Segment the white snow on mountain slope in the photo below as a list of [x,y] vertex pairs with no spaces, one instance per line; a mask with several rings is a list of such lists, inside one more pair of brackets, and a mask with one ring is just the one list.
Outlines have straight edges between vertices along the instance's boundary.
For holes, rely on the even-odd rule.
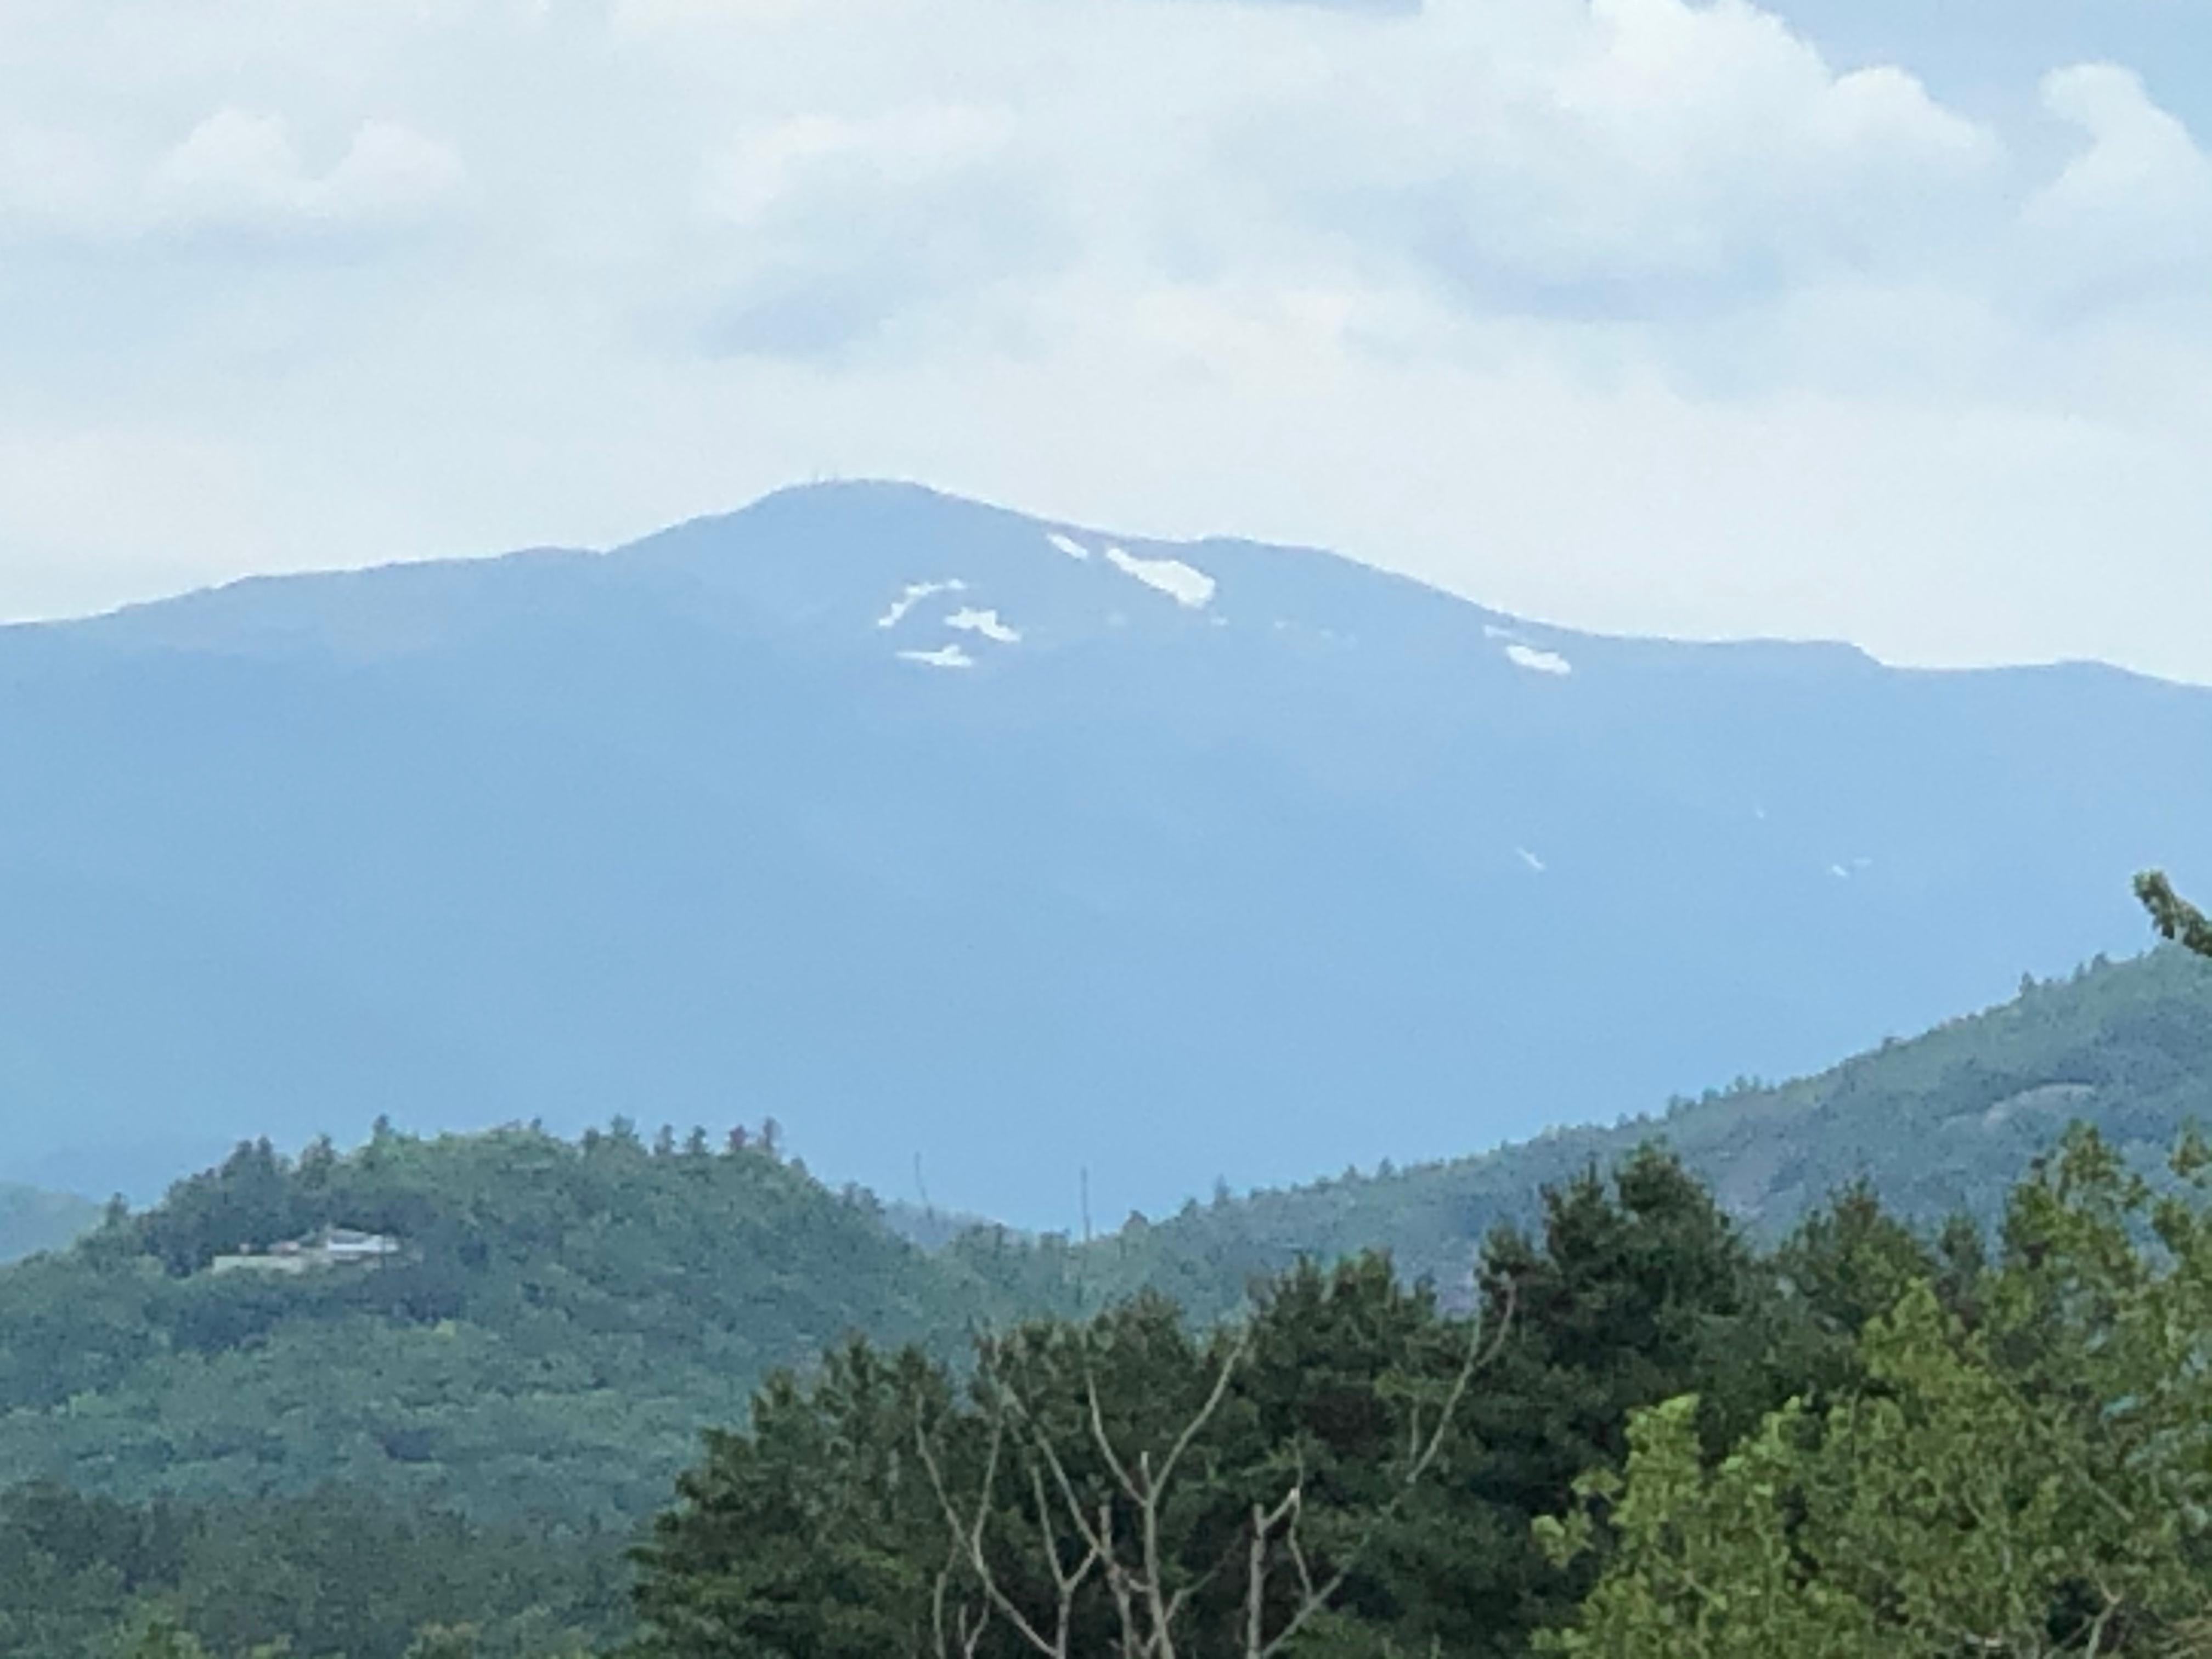
[[1090,550],[1069,536],[1059,532],[1048,532],[1046,539],[1056,549],[1074,559],[1086,560],[1091,557]]
[[933,667],[952,669],[963,669],[975,666],[975,659],[958,643],[951,643],[933,651],[910,650],[901,651],[897,654],[901,659]]
[[1516,642],[1504,647],[1504,655],[1516,665],[1529,671],[1559,677],[1571,675],[1573,666],[1567,659],[1559,653]]
[[1018,642],[1022,636],[1019,631],[1002,621],[996,609],[977,609],[970,607],[961,609],[945,618],[945,625],[956,630],[973,632],[1000,644]]
[[877,619],[876,627],[887,629],[895,627],[921,600],[939,592],[965,591],[966,582],[956,578],[941,580],[908,583],[884,615]]
[[1113,566],[1146,585],[1170,595],[1186,608],[1200,609],[1211,601],[1217,585],[1213,578],[1188,563],[1172,558],[1148,559],[1135,556],[1118,546],[1108,548],[1105,556]]

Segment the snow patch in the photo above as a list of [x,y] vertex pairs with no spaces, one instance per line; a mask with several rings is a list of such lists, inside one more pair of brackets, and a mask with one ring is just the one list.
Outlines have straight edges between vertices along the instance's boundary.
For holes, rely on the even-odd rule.
[[1133,556],[1119,547],[1109,547],[1106,552],[1107,560],[1119,569],[1146,585],[1170,595],[1186,608],[1200,609],[1211,601],[1218,586],[1212,577],[1188,564],[1171,558],[1147,559]]
[[1541,873],[1547,870],[1547,864],[1536,854],[1524,848],[1516,848],[1516,852],[1526,866],[1534,872]]
[[985,638],[1000,643],[1012,643],[1019,641],[1022,636],[1019,631],[1003,622],[995,609],[963,608],[945,618],[945,626],[957,630],[975,632]]
[[1525,670],[1559,677],[1570,675],[1573,671],[1570,660],[1557,653],[1516,642],[1504,647],[1504,654],[1510,662]]
[[901,659],[934,667],[951,669],[966,669],[975,665],[975,659],[958,643],[951,643],[933,651],[906,650],[896,653]]
[[1079,560],[1088,560],[1091,556],[1090,550],[1072,538],[1060,532],[1048,532],[1047,538],[1048,542],[1057,550],[1073,558]]
[[894,627],[923,599],[939,592],[966,591],[966,583],[959,579],[908,584],[884,615],[877,619],[876,627],[887,629]]

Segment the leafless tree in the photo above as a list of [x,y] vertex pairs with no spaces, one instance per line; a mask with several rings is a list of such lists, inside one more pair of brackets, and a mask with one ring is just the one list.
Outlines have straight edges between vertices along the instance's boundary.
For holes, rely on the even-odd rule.
[[[1178,1583],[1163,1516],[1180,1468],[1223,1409],[1252,1353],[1249,1325],[1225,1348],[1204,1399],[1164,1449],[1125,1450],[1109,1431],[1094,1371],[1085,1370],[1082,1428],[1077,1432],[1106,1471],[1105,1491],[1088,1492],[1070,1466],[1074,1453],[1015,1383],[1002,1350],[987,1346],[976,1391],[989,1425],[981,1477],[969,1508],[954,1496],[932,1426],[917,1424],[917,1447],[946,1522],[951,1549],[935,1589],[938,1659],[972,1659],[994,1615],[1042,1659],[1073,1659],[1079,1607],[1086,1585],[1102,1583],[1112,1604],[1119,1659],[1180,1659],[1193,1597],[1231,1565],[1226,1559],[1197,1578]],[[1469,1388],[1502,1348],[1513,1315],[1510,1282],[1492,1320],[1472,1324],[1462,1360],[1430,1423],[1416,1404],[1409,1414],[1406,1454],[1394,1474],[1389,1494],[1347,1547],[1320,1563],[1302,1528],[1308,1510],[1307,1472],[1297,1456],[1278,1497],[1252,1504],[1243,1540],[1242,1659],[1277,1659],[1338,1597],[1377,1534],[1395,1518],[1432,1470]],[[999,1484],[1011,1452],[1029,1489],[1026,1510],[1037,1531],[1032,1569],[1053,1591],[1048,1617],[1024,1608],[1007,1588],[991,1534]]]

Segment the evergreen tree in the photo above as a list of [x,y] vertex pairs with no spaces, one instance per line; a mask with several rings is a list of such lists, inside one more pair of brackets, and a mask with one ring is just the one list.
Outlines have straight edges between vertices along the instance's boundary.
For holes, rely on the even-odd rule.
[[1609,1538],[1611,1559],[1573,1626],[1539,1645],[1577,1659],[1740,1659],[1785,1652],[1839,1659],[1964,1651],[2028,1659],[2063,1655],[2212,1653],[2212,1632],[2197,1621],[2212,1601],[2212,1380],[2203,1364],[2203,1332],[2212,1328],[2212,1212],[2205,1204],[2212,1151],[2191,1138],[2175,1152],[2171,1187],[2154,1188],[2091,1132],[2080,1131],[2014,1198],[2001,1259],[1985,1272],[1973,1324],[1944,1304],[1935,1273],[1915,1279],[1860,1334],[1861,1386],[1824,1406],[1801,1397],[1773,1413],[1716,1467],[1706,1467],[1694,1430],[1697,1401],[1687,1395],[1637,1417],[1626,1474],[1595,1469],[1577,1482],[1589,1509],[1538,1528],[1557,1559],[1582,1559]]
[[757,1398],[749,1429],[717,1434],[639,1558],[644,1653],[663,1659],[1036,1653],[1118,1651],[1133,1619],[1140,1651],[1171,1626],[1177,1651],[1236,1655],[1260,1647],[1335,1659],[1396,1653],[1521,1654],[1532,1631],[1570,1617],[1595,1565],[1547,1560],[1531,1528],[1536,1516],[1565,1512],[1576,1476],[1626,1455],[1631,1413],[1686,1390],[1702,1391],[1717,1444],[1780,1398],[1761,1364],[1771,1326],[1756,1261],[1709,1196],[1668,1157],[1646,1152],[1605,1181],[1593,1171],[1549,1194],[1539,1236],[1501,1232],[1489,1242],[1474,1321],[1447,1317],[1430,1289],[1406,1285],[1381,1256],[1295,1268],[1266,1288],[1247,1316],[1200,1337],[1165,1300],[1141,1296],[1081,1323],[1047,1319],[981,1343],[968,1387],[918,1353],[842,1348],[811,1386],[781,1376]]

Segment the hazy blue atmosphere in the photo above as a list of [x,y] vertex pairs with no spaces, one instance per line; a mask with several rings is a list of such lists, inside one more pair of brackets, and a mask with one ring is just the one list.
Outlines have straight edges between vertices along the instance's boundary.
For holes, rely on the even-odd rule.
[[2203,0],[0,0],[0,1659],[2212,1659],[2212,65]]
[[1790,1076],[2142,939],[2127,879],[2154,860],[2201,867],[2212,772],[2160,773],[2165,756],[2212,753],[2212,695],[2094,667],[1942,673],[1887,670],[1847,646],[1660,644],[1530,625],[1326,555],[1229,542],[1165,547],[888,485],[799,489],[620,549],[254,582],[92,622],[0,631],[11,705],[0,761],[23,793],[0,831],[9,910],[46,945],[9,962],[0,1029],[14,1125],[0,1175],[145,1196],[243,1135],[359,1137],[378,1114],[422,1130],[535,1118],[570,1131],[612,1114],[717,1129],[770,1113],[822,1175],[1035,1226],[1076,1227],[1085,1170],[1100,1223],[1208,1191],[1483,1149],[1546,1127],[1643,1112],[1739,1075]]

